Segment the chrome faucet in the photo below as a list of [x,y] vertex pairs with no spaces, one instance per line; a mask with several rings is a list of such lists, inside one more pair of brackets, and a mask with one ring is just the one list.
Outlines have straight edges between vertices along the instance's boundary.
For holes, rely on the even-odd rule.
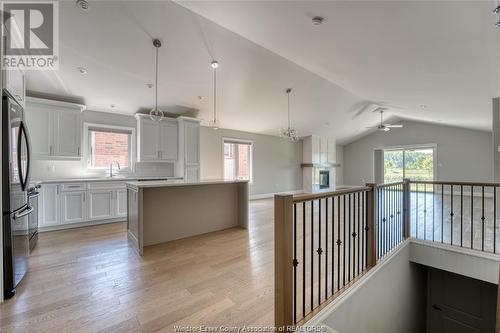
[[113,164],[116,163],[119,171],[120,169],[121,171],[120,165],[118,161],[114,161],[110,163],[110,167],[109,171],[110,173],[109,177],[112,178],[113,176]]

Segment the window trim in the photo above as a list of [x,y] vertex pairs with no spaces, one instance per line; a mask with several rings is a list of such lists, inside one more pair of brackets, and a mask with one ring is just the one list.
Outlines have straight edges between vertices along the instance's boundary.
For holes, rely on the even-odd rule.
[[84,128],[83,135],[84,143],[83,145],[84,149],[83,153],[85,165],[88,170],[105,170],[109,167],[91,167],[89,162],[91,157],[90,150],[91,152],[90,128],[98,128],[114,130],[127,131],[131,131],[129,153],[130,155],[128,167],[122,166],[119,172],[133,172],[136,160],[136,130],[134,127],[120,126],[98,123],[84,123]]
[[224,177],[225,173],[224,152],[224,144],[227,143],[239,144],[238,143],[244,144],[248,144],[250,147],[250,158],[249,156],[250,161],[249,162],[250,170],[249,174],[250,174],[248,182],[251,184],[253,183],[254,158],[254,141],[252,140],[235,138],[231,137],[222,137],[221,151],[222,155],[221,154],[222,170],[222,179],[226,179]]

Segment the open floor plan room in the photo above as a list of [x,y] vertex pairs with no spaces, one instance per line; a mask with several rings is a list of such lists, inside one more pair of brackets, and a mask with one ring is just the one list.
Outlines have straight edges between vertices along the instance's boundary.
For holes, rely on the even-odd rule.
[[277,1],[101,0],[33,1],[0,1],[2,37],[0,45],[1,137],[2,149],[0,205],[0,332],[60,333],[217,332],[442,333],[500,333],[500,1]]

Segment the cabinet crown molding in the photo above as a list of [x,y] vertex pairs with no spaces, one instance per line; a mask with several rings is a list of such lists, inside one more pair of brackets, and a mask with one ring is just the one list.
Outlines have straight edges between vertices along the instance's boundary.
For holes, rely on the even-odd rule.
[[81,112],[85,111],[86,109],[86,105],[75,103],[66,102],[54,100],[40,98],[27,96],[26,98],[26,102],[36,104],[49,105],[61,107],[66,108],[75,109]]

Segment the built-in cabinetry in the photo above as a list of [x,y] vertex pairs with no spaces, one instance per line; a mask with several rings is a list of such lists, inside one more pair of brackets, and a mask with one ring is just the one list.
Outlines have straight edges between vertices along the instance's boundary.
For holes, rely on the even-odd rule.
[[179,128],[179,161],[176,166],[176,175],[183,178],[188,182],[194,182],[199,181],[200,177],[200,122],[196,119],[184,117],[180,117],[177,119]]
[[51,184],[43,184],[41,190],[41,195],[39,208],[40,228],[54,229],[59,227],[63,227],[77,223],[88,224],[107,222],[122,219],[127,216],[127,194],[124,182],[114,181],[110,182],[86,182]]
[[165,118],[160,121],[153,121],[146,115],[136,115],[137,120],[138,136],[137,144],[138,146],[138,162],[176,162],[178,159],[178,124],[175,119]]
[[82,138],[81,132],[82,126],[82,117],[81,112],[86,108],[82,105],[70,103],[51,101],[35,98],[27,97],[26,108],[26,120],[30,131],[32,147],[32,157],[43,159],[80,159],[82,152],[81,146]]
[[24,72],[20,69],[13,69],[9,70],[3,70],[4,87],[16,100],[20,104],[25,108],[25,77]]
[[310,164],[319,165],[336,164],[336,142],[334,138],[328,137],[323,137],[312,135],[303,139],[303,164]]

